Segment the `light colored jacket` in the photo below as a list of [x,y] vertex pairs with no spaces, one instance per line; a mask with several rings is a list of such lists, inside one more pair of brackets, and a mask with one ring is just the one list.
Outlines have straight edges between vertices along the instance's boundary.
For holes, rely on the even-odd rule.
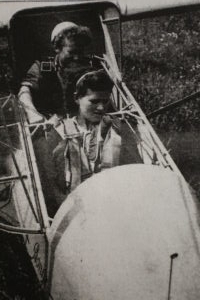
[[83,181],[94,174],[106,168],[117,166],[119,163],[121,142],[121,138],[116,129],[116,124],[113,124],[112,120],[104,117],[99,125],[95,125],[89,130],[85,130],[79,126],[75,118],[64,119],[55,129],[60,137],[60,141],[53,150],[53,158],[56,170],[58,183],[61,187],[65,186],[68,191],[72,191]]

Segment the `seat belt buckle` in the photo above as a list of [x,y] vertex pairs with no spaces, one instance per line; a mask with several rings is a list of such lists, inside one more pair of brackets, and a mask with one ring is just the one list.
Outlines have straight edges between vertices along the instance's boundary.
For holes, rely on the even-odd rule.
[[41,64],[41,71],[44,72],[51,72],[53,68],[53,65],[51,61],[42,61]]

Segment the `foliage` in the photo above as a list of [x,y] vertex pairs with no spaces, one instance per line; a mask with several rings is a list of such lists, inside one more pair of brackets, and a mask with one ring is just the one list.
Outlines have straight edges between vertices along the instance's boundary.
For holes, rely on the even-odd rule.
[[5,95],[6,91],[8,94],[9,84],[11,80],[12,74],[10,65],[10,61],[8,45],[7,27],[3,26],[5,27],[0,27],[0,97]]
[[[200,72],[200,12],[195,12],[179,15],[165,16],[129,22],[123,25],[123,32],[129,33],[123,35],[124,53],[124,62],[123,67],[124,79],[140,104],[143,109],[147,114],[162,106],[180,99],[198,90],[199,90]],[[158,116],[156,119],[152,120],[157,129],[168,130],[176,130],[181,131],[196,130],[200,130],[200,120],[199,116],[200,108],[200,99],[196,99],[191,102],[184,105],[162,116]]]
[[[130,89],[142,108],[147,114],[159,108],[189,95],[200,90],[200,11],[195,11],[178,15],[164,16],[128,22],[123,25],[123,68],[124,80]],[[150,120],[177,164],[185,177],[191,184],[200,199],[200,172],[199,168],[200,162],[200,97],[180,106],[179,108],[173,109]]]

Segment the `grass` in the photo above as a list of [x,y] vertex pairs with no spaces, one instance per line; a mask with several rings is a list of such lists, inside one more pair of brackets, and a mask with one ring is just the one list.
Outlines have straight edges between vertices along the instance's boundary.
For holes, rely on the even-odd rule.
[[[147,114],[159,108],[189,95],[200,90],[200,11],[189,13],[178,15],[165,16],[148,19],[127,22],[123,26],[123,68],[124,80],[130,89],[142,108]],[[153,126],[161,138],[187,180],[193,187],[200,199],[200,171],[198,166],[200,166],[200,137],[199,133],[200,129],[200,98],[197,98],[179,107],[169,111],[150,120]]]
[[[200,25],[199,21],[200,13],[198,12],[192,14],[186,13],[182,15],[169,16],[126,23],[123,27],[124,32],[130,33],[123,36],[124,52],[124,63],[123,67],[124,78],[133,93],[145,112],[148,113],[162,106],[191,94],[199,89],[200,70]],[[188,130],[199,130],[200,126],[199,110],[200,106],[200,98],[175,110],[170,112],[170,116],[159,117],[152,121],[158,129],[183,131]]]

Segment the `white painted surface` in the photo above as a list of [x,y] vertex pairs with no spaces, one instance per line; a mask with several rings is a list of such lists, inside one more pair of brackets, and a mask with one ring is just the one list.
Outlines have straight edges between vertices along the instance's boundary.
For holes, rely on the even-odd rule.
[[128,165],[111,169],[94,176],[79,186],[63,204],[55,217],[50,238],[54,249],[51,255],[52,279],[51,292],[54,299],[99,300],[144,300],[167,299],[170,268],[170,255],[178,252],[178,257],[174,259],[173,266],[171,292],[171,300],[195,300],[200,298],[200,281],[199,228],[197,222],[197,211],[192,197],[184,181],[170,171],[155,166],[135,165]]
[[142,0],[86,0],[80,0],[52,1],[31,1],[28,0],[24,1],[0,1],[0,25],[1,23],[5,24],[8,23],[13,14],[23,9],[27,9],[36,7],[55,6],[67,5],[70,3],[74,4],[87,3],[91,3],[93,2],[98,3],[109,2],[114,4],[118,7],[120,11],[123,16],[131,16],[141,12],[145,12],[173,7],[179,6],[196,4],[200,4],[200,0]]

